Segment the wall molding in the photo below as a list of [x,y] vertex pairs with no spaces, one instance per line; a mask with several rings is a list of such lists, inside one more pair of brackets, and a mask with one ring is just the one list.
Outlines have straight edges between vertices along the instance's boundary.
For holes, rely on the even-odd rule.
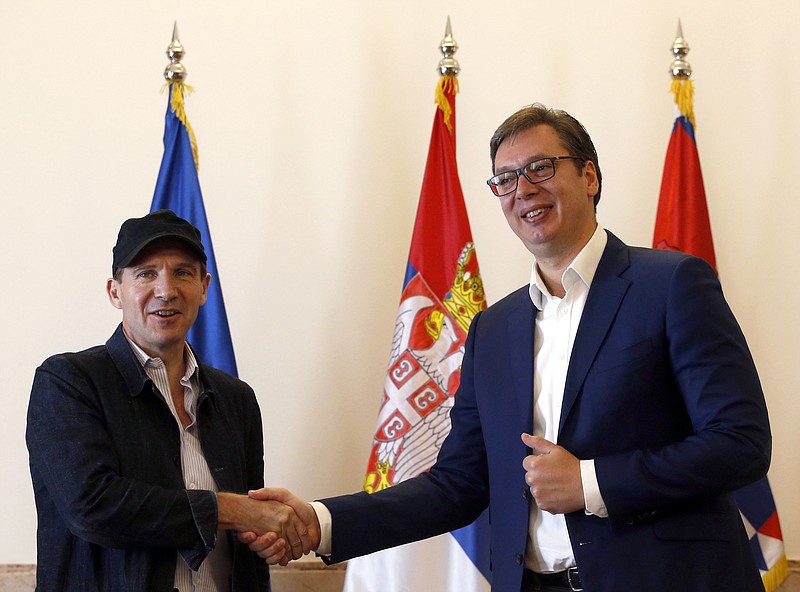
[[[344,583],[346,563],[328,566],[318,560],[294,562],[287,567],[275,566],[270,568],[273,588],[274,592],[341,592]],[[0,592],[33,592],[35,585],[35,564],[0,564]]]
[[[317,560],[295,562],[286,567],[276,566],[271,568],[273,588],[275,592],[341,592],[346,571],[346,563],[328,566]],[[35,564],[0,564],[0,592],[32,592],[35,587]],[[800,560],[788,560],[789,575],[800,574]]]

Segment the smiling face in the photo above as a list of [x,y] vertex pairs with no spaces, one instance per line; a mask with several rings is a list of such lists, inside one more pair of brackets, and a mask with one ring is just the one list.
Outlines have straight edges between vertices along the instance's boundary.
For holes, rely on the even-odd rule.
[[[540,264],[546,263],[563,268],[570,263],[590,239],[596,227],[594,196],[598,193],[599,185],[594,164],[589,161],[584,164],[579,160],[562,160],[555,163],[556,173],[552,178],[537,184],[530,183],[524,176],[520,175],[516,191],[499,199],[505,216],[511,228]],[[494,162],[495,174],[518,169],[538,158],[570,155],[551,125],[536,125],[504,140],[498,147]]]
[[154,240],[139,253],[129,266],[121,269],[116,279],[108,279],[107,292],[112,305],[122,310],[123,318],[122,323],[127,336],[152,357],[159,357],[163,359],[182,359],[184,341],[197,316],[200,307],[205,303],[210,277],[205,271],[194,250],[181,240],[172,238]]

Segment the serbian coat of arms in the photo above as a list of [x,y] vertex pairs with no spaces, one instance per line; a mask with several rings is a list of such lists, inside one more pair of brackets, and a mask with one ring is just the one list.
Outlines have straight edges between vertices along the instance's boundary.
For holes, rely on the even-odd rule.
[[460,369],[466,337],[472,318],[486,306],[484,292],[472,242],[464,246],[458,259],[456,275],[451,287],[443,299],[436,296],[418,272],[404,288],[396,320],[390,357],[376,429],[363,490],[371,493],[391,486],[429,469],[435,461],[444,439],[450,431],[450,413],[460,381]]

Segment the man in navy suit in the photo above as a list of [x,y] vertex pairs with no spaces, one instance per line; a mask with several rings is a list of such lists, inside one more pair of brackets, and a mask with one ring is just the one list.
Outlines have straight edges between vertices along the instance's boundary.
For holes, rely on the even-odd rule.
[[[651,591],[763,591],[743,525],[730,493],[766,475],[770,460],[771,438],[763,392],[745,339],[725,299],[714,271],[703,260],[681,253],[629,247],[597,224],[596,215],[602,180],[595,148],[583,126],[567,113],[534,104],[515,113],[500,126],[490,142],[494,176],[488,181],[513,231],[534,256],[530,282],[475,317],[469,332],[450,432],[431,471],[385,490],[326,499],[313,503],[324,533],[318,551],[334,562],[449,531],[470,523],[488,506],[490,511],[492,588],[503,592],[582,589],[590,592]],[[259,495],[287,501],[317,529],[316,516],[309,506],[284,490],[263,490]],[[244,540],[271,562],[286,562],[281,545],[242,534]]]

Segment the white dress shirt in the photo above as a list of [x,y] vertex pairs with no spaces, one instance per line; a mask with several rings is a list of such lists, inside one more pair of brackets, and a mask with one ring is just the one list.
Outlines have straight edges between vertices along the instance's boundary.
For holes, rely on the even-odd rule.
[[[566,292],[563,298],[552,296],[541,277],[535,261],[532,268],[529,292],[532,301],[537,310],[534,337],[534,386],[532,395],[534,403],[533,433],[557,444],[566,378],[575,338],[594,275],[607,242],[607,233],[598,225],[590,240],[562,274],[562,284]],[[525,559],[525,567],[540,573],[559,572],[576,565],[564,515],[540,511],[531,498],[529,525],[529,537]],[[599,490],[592,460],[581,460],[580,467],[587,512],[602,516],[607,515]]]

